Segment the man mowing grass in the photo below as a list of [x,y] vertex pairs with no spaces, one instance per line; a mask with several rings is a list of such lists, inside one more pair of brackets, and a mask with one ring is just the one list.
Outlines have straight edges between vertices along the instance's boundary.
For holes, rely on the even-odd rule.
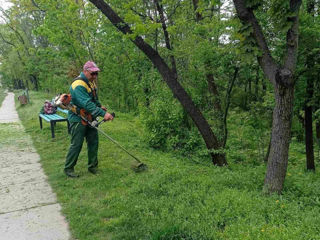
[[83,72],[75,79],[70,87],[71,103],[77,107],[77,114],[69,110],[68,115],[68,119],[70,123],[71,143],[69,150],[66,157],[64,172],[67,176],[73,178],[80,176],[73,171],[76,164],[83,145],[84,138],[86,137],[88,153],[88,171],[93,174],[97,174],[98,164],[98,160],[97,156],[98,152],[98,134],[96,129],[91,127],[80,118],[79,114],[85,114],[87,119],[94,119],[99,116],[103,117],[105,121],[113,120],[113,116],[107,112],[106,108],[102,106],[98,99],[95,82],[94,80],[96,79],[100,70],[94,62],[88,60],[83,67]]

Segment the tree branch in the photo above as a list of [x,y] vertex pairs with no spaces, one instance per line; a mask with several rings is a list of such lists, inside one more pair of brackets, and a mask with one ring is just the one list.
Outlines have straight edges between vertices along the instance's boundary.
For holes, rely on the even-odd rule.
[[[0,36],[4,43],[5,42],[7,44],[12,46],[16,48],[16,45],[15,44],[10,42],[6,40],[2,34],[0,32]],[[19,51],[20,50],[16,50],[18,57],[22,64],[25,66],[25,64],[23,60]]]
[[168,19],[172,19],[171,18],[175,13],[177,9],[181,4],[181,0],[179,1],[178,2],[173,9],[173,11],[169,14],[168,15]]
[[298,47],[298,23],[299,21],[298,12],[302,2],[302,0],[290,0],[290,7],[292,12],[296,12],[296,16],[293,17],[288,19],[288,20],[292,22],[292,27],[288,30],[287,35],[287,54],[286,52],[284,67],[289,69],[292,73],[294,71],[296,64],[297,59],[296,55]]
[[234,84],[238,75],[239,68],[236,65],[235,70],[235,72],[234,72],[232,80],[228,82],[228,87],[226,95],[226,105],[224,114],[223,118],[224,126],[224,134],[223,145],[225,148],[226,144],[228,135],[227,122],[227,118],[230,105],[231,93],[233,89]]
[[4,42],[9,45],[16,47],[16,45],[6,40],[2,34],[0,32],[0,36],[3,41]]
[[197,11],[198,7],[199,0],[192,0],[194,9],[194,11],[196,14],[195,18],[196,22],[200,22],[198,21],[202,20],[202,15]]
[[38,11],[45,12],[47,12],[45,10],[41,9],[37,3],[36,4],[35,0],[31,0],[32,4],[37,8],[40,10]]
[[7,21],[8,19],[11,20],[7,13],[5,12],[3,8],[0,8],[0,10],[4,16],[1,16],[1,17],[6,23],[9,28],[16,34],[18,39],[19,39],[23,46],[28,56],[30,56],[29,51],[22,36],[17,29],[14,28],[14,26],[12,26],[12,24]]
[[[169,33],[168,33],[166,24],[165,20],[164,13],[162,5],[159,4],[158,0],[154,0],[158,12],[160,17],[160,19],[162,26],[163,31],[165,38],[166,47],[171,51],[173,50],[170,42]],[[176,65],[175,59],[172,53],[170,57],[172,66],[172,71],[176,74],[177,74]]]
[[144,20],[146,20],[148,18],[152,21],[154,22],[155,20],[150,16],[145,15],[141,13],[140,13],[133,8],[130,8],[131,12],[132,11],[139,16]]
[[[99,0],[89,0],[99,9],[100,9],[103,14],[108,17],[108,18],[115,27],[124,34],[133,34],[133,32],[127,23],[124,22],[113,10],[108,4],[103,1]],[[158,71],[162,74],[166,74],[164,75],[170,74],[173,72],[172,71],[165,62],[160,56],[158,52],[156,51],[139,36],[138,36],[134,38],[136,39],[131,39],[132,42],[149,57],[149,58],[156,66],[160,63],[163,67]]]
[[252,26],[255,39],[259,48],[262,52],[262,56],[258,59],[261,66],[264,72],[270,81],[274,84],[275,84],[275,74],[277,70],[278,67],[272,57],[269,49],[264,35],[262,31],[262,29],[257,20],[254,14],[252,9],[248,9],[245,5],[245,0],[233,0],[238,16],[241,21],[245,23],[249,23]]

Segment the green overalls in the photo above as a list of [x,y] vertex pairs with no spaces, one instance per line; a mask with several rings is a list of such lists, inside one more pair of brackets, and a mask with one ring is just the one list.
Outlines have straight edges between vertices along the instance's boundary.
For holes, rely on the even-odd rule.
[[[97,169],[98,165],[98,161],[97,157],[98,151],[98,135],[97,130],[87,125],[86,126],[81,123],[81,118],[71,111],[68,111],[68,119],[70,123],[71,140],[71,144],[68,153],[66,157],[65,168],[64,167],[65,172],[73,172],[83,145],[84,138],[86,138],[87,143],[88,157],[88,169]],[[70,87],[70,93],[72,98],[71,103],[75,105],[80,109],[84,109],[92,115],[93,119],[99,116],[103,117],[107,113],[101,108],[101,104],[98,100],[96,92],[96,87],[93,82],[89,82],[85,75],[81,72],[80,76],[76,78]]]

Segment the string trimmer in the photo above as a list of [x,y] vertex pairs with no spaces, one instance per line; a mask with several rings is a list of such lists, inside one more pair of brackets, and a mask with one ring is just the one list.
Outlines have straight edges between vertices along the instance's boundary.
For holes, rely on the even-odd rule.
[[[145,164],[116,141],[107,134],[98,128],[101,123],[106,122],[103,120],[99,121],[96,119],[94,120],[90,119],[90,121],[88,116],[89,116],[86,112],[82,110],[81,109],[79,113],[77,112],[77,108],[75,105],[71,104],[71,95],[69,94],[60,94],[62,95],[58,95],[55,99],[54,105],[57,106],[61,107],[61,108],[70,110],[77,115],[82,118],[82,124],[87,125],[88,125],[93,128],[94,128],[122,150],[132,157],[133,158],[134,158],[137,163],[137,164],[132,165],[132,169],[136,172],[141,172],[147,169],[147,165]],[[112,116],[115,117],[115,113],[111,113]]]

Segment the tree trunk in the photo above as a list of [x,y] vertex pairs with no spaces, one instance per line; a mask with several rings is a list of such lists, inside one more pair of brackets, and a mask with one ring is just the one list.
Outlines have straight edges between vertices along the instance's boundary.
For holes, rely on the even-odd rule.
[[[220,166],[226,165],[227,163],[226,159],[224,154],[219,151],[222,147],[213,132],[210,126],[200,111],[193,102],[192,100],[185,90],[178,81],[178,77],[176,71],[174,62],[172,62],[172,68],[171,70],[167,64],[157,51],[156,51],[147,43],[139,36],[131,41],[146,55],[157,69],[168,86],[172,91],[174,95],[179,101],[183,107],[187,112],[194,122],[203,138],[207,147],[210,152],[213,164]],[[130,29],[129,25],[124,22],[105,1],[101,0],[90,0],[112,23],[120,31],[124,34],[132,34],[132,30]],[[171,61],[173,60],[171,56]]]
[[318,152],[317,157],[319,162],[320,152],[320,148],[319,150],[320,146],[320,123],[317,119],[316,124],[316,132],[317,146]]
[[212,73],[207,73],[206,75],[208,86],[209,93],[210,93],[213,99],[214,112],[218,112],[216,113],[221,114],[222,112],[222,108],[221,106],[219,93],[216,83],[215,85],[214,77]]
[[33,74],[31,74],[30,77],[31,81],[33,84],[36,91],[40,90],[39,89],[39,87],[38,78]]
[[211,99],[210,99],[213,103],[213,109],[210,114],[211,121],[212,119],[213,121],[213,126],[215,130],[215,134],[219,136],[218,141],[220,146],[225,147],[224,142],[225,137],[224,135],[224,131],[226,127],[223,120],[224,114],[223,110],[222,109],[218,88],[215,82],[215,79],[212,73],[207,73],[206,76],[208,85],[208,89],[211,96]]
[[264,191],[268,193],[276,192],[280,194],[282,190],[286,174],[288,162],[288,155],[289,147],[291,136],[291,127],[293,107],[294,95],[294,86],[288,86],[285,88],[279,84],[277,84],[275,90],[275,98],[276,102],[275,107],[273,113],[273,122],[271,142],[270,150],[265,181]]
[[253,8],[248,8],[246,0],[233,0],[239,18],[243,23],[252,25],[252,35],[255,39],[258,46],[262,53],[258,58],[259,63],[266,76],[273,85],[275,92],[275,106],[273,114],[272,137],[264,188],[264,192],[271,193],[276,192],[280,194],[282,190],[287,169],[289,145],[291,136],[290,132],[291,128],[294,94],[294,81],[293,76],[296,66],[296,58],[298,45],[299,9],[303,0],[290,0],[290,9],[294,16],[286,19],[287,23],[290,27],[287,32],[286,41],[286,52],[283,59],[283,65],[276,64],[275,59],[273,58],[261,26],[256,17]]
[[319,141],[320,139],[320,122],[317,121],[316,124],[316,137]]
[[[305,135],[306,157],[306,164],[307,170],[315,170],[314,155],[313,137],[312,114],[313,109],[311,101],[312,101],[314,92],[313,90],[314,86],[313,79],[312,69],[314,66],[314,59],[313,54],[308,53],[310,54],[307,56],[306,63],[307,69],[309,69],[309,73],[307,75],[306,99],[305,104]],[[314,17],[314,13],[315,1],[311,0],[307,1],[307,11],[310,15]]]
[[314,157],[313,137],[312,117],[312,106],[306,104],[305,109],[305,136],[306,156],[306,164],[307,170],[315,170]]

